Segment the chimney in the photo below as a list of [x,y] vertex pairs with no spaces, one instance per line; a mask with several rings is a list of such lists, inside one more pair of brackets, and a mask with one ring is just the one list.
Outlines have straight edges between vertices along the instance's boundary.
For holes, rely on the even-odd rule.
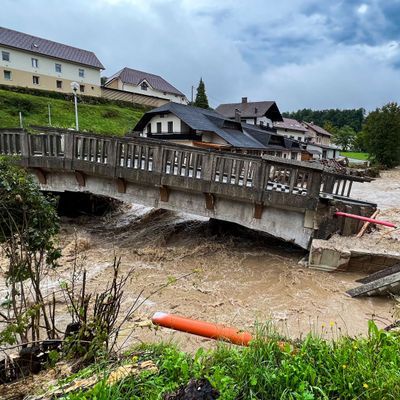
[[247,103],[247,97],[242,97],[242,103]]
[[235,110],[235,121],[240,123],[241,121],[241,114],[240,110],[236,109]]

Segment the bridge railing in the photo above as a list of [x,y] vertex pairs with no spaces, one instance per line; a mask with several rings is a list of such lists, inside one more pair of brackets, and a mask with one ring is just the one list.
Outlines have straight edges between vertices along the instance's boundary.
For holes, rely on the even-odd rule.
[[[212,150],[188,147],[169,142],[137,137],[120,138],[60,130],[48,129],[37,134],[29,134],[22,130],[4,130],[0,131],[0,154],[22,156],[27,166],[40,167],[42,159],[44,168],[51,167],[53,160],[58,160],[53,165],[74,170],[83,170],[87,168],[93,173],[104,174],[108,176],[138,179],[139,174],[148,177],[162,177],[164,183],[175,185],[184,185],[188,186],[188,182],[203,182],[202,186],[196,186],[199,190],[226,193],[243,197],[248,196],[258,201],[275,196],[275,200],[279,201],[286,195],[316,199],[323,193],[349,197],[353,181],[363,181],[363,178],[336,174],[326,171],[323,166],[269,156],[259,157],[234,153],[224,153]],[[207,190],[205,183],[212,185]]]

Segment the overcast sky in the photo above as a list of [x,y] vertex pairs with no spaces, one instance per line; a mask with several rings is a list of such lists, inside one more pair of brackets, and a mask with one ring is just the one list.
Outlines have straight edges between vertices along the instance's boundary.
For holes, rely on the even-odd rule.
[[214,107],[223,102],[235,102],[246,96],[253,101],[276,100],[281,111],[289,111],[304,108],[364,108],[371,110],[390,101],[399,101],[400,91],[400,0],[203,0],[1,0],[0,26],[6,27],[85,49],[94,51],[106,68],[102,75],[108,76],[125,66],[161,75],[190,98],[191,86],[197,87],[200,76],[204,79],[210,103]]

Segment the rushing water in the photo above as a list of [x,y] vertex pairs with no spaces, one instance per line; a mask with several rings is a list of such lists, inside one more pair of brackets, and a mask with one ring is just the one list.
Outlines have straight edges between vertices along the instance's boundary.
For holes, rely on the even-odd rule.
[[134,206],[125,208],[107,217],[83,217],[76,219],[63,219],[61,243],[64,248],[63,266],[58,273],[58,279],[69,272],[76,237],[83,263],[88,270],[88,290],[101,291],[110,277],[110,268],[114,254],[121,257],[123,273],[134,269],[133,278],[129,281],[122,313],[133,302],[140,290],[145,289],[142,298],[170,280],[192,272],[190,276],[178,280],[146,300],[134,320],[129,323],[121,333],[121,343],[129,334],[129,344],[135,339],[153,340],[173,338],[189,349],[198,346],[202,340],[165,329],[156,333],[148,329],[140,328],[131,333],[134,325],[144,325],[155,311],[163,311],[230,325],[250,330],[255,322],[273,321],[281,332],[292,337],[299,337],[311,331],[329,336],[342,332],[354,335],[366,333],[368,319],[375,317],[384,325],[391,321],[392,301],[385,298],[352,299],[345,294],[346,290],[358,284],[354,281],[363,275],[356,273],[328,273],[310,270],[298,263],[307,254],[302,250],[269,237],[231,224],[196,219],[192,216]]

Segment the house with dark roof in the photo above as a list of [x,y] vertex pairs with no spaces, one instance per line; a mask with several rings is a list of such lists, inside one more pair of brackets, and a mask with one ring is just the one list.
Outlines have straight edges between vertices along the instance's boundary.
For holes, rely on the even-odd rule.
[[118,90],[141,95],[151,97],[182,104],[188,104],[188,100],[184,94],[163,78],[161,76],[125,67],[107,79],[104,85],[105,88]]
[[220,104],[216,109],[217,112],[230,119],[236,119],[240,118],[241,121],[250,124],[273,128],[273,123],[277,121],[284,121],[278,107],[274,101],[267,101],[249,102],[247,97],[243,97],[241,103],[234,103]]
[[79,85],[79,90],[81,94],[93,96],[101,96],[100,81],[100,72],[105,68],[93,52],[13,30],[0,27],[0,84],[12,86],[19,86],[66,93],[72,93],[71,83],[76,81]]
[[215,111],[170,102],[145,113],[134,128],[134,134],[147,137],[174,141],[172,142],[198,147],[216,149],[241,153],[260,155],[267,154],[297,160],[301,159],[301,148],[298,142],[289,139],[277,134],[272,128],[261,128],[255,125],[229,119]]

